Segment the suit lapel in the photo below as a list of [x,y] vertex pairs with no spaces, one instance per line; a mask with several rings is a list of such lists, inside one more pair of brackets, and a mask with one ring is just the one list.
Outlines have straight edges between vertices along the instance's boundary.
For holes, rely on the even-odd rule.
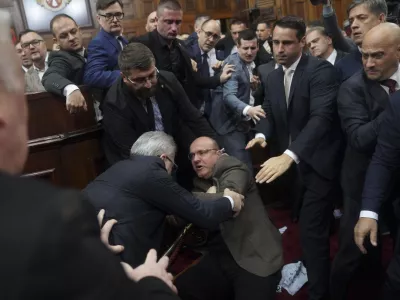
[[[387,105],[389,97],[387,93],[379,83],[375,81],[370,80],[366,78],[365,74],[363,74],[364,77],[367,83],[367,87],[372,98],[382,109],[385,109]],[[373,107],[373,103],[371,104],[371,107]]]
[[292,79],[288,101],[288,107],[290,106],[294,93],[298,85],[301,80],[304,70],[305,67],[307,63],[308,57],[304,55],[303,55],[300,60],[293,75]]
[[121,50],[120,45],[118,45],[118,42],[116,38],[110,34],[106,32],[103,30],[101,30],[103,37],[106,39],[119,51]]

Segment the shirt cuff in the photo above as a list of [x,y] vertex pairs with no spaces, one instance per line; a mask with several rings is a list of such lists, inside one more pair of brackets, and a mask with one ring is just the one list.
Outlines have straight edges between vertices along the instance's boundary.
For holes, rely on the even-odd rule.
[[290,157],[294,160],[296,164],[299,164],[300,160],[297,155],[293,152],[290,150],[288,149],[284,151],[284,154],[288,155]]
[[265,140],[266,140],[265,135],[261,133],[257,133],[256,135],[255,133],[255,138],[261,138]]
[[242,114],[245,116],[247,116],[247,114],[248,110],[252,107],[249,105],[247,105],[243,110]]
[[63,90],[63,94],[66,98],[67,97],[73,92],[76,90],[79,90],[79,87],[73,84],[70,84],[66,86]]
[[229,196],[225,196],[223,197],[228,198],[231,203],[232,209],[233,211],[234,207],[234,203],[233,199]]
[[360,218],[365,218],[376,219],[374,220],[378,221],[378,214],[374,212],[365,210],[364,210],[360,212]]

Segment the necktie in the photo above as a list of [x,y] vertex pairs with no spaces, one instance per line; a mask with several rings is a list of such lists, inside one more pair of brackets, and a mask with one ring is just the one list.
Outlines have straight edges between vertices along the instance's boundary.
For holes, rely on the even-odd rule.
[[387,79],[382,81],[381,80],[380,84],[385,86],[389,88],[389,94],[391,94],[395,92],[396,92],[396,88],[397,82],[395,80],[391,79]]
[[288,69],[284,71],[284,82],[285,94],[287,107],[289,104],[289,99],[291,83],[292,79],[292,75],[294,71],[295,70]]
[[162,116],[157,102],[156,101],[155,97],[150,97],[150,99],[152,106],[154,118],[155,124],[155,130],[158,131],[164,131],[163,123],[162,120]]
[[124,46],[124,40],[122,36],[118,36],[117,39],[118,45],[121,51],[122,51],[122,50]]
[[[202,77],[210,78],[210,73],[208,61],[208,56],[207,52],[202,54],[202,59],[201,63],[200,70],[199,70]],[[211,93],[209,89],[205,89],[203,90],[204,100],[204,114],[208,117],[210,116],[211,112]]]
[[202,77],[210,77],[210,74],[208,60],[208,55],[207,53],[203,53],[202,56],[202,60],[200,68],[200,70]]

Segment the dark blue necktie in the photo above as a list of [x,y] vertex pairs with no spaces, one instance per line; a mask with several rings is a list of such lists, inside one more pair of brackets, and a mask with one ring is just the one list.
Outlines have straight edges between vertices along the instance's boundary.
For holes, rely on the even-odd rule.
[[[204,114],[208,117],[210,116],[211,110],[211,93],[209,89],[203,89],[203,99],[205,103],[204,108]],[[208,61],[208,54],[203,52],[202,57],[202,61],[199,70],[202,77],[210,77],[210,73]]]

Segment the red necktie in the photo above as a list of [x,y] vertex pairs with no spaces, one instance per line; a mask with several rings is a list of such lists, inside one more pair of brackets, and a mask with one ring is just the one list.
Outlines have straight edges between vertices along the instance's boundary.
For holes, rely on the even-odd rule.
[[385,86],[389,88],[389,94],[391,94],[395,92],[396,92],[396,86],[397,82],[395,80],[391,79],[387,79],[382,81],[381,80],[380,84]]

